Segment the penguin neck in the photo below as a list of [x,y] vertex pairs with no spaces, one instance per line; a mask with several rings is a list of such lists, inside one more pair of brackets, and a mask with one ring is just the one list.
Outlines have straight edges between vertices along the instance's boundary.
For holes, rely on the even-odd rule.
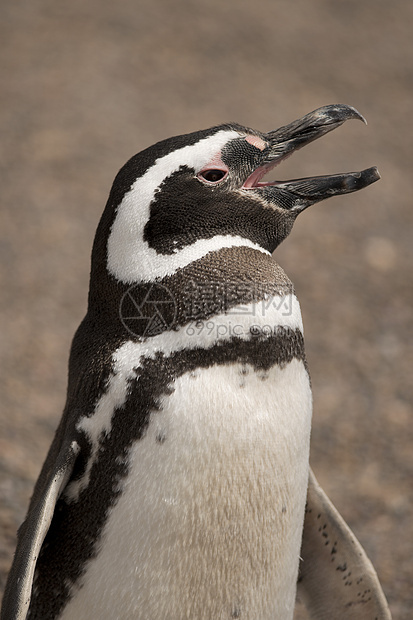
[[237,307],[242,314],[243,309],[275,295],[284,296],[293,293],[293,285],[284,272],[271,256],[248,247],[236,247],[234,248],[223,248],[209,254],[187,266],[172,276],[163,280],[163,284],[167,287],[176,303],[176,320],[179,325],[194,321],[204,321],[214,316],[234,312]]
[[225,313],[236,307],[253,304],[273,295],[285,296],[293,293],[293,285],[282,269],[270,255],[250,247],[241,246],[231,248],[225,247],[209,253],[179,269],[174,273],[152,282],[137,281],[129,283],[121,282],[111,275],[105,265],[92,263],[91,282],[90,286],[88,314],[95,324],[99,323],[102,329],[116,329],[121,331],[122,327],[138,338],[141,334],[135,315],[142,311],[144,316],[153,310],[154,302],[163,314],[166,328],[177,328],[191,321],[203,321],[215,315]]

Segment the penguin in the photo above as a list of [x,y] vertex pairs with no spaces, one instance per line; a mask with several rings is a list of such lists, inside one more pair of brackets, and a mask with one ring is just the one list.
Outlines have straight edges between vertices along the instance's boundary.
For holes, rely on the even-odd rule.
[[[35,487],[25,521],[18,532],[18,542],[4,597],[1,620],[78,620],[96,618],[103,620],[233,620],[292,620],[297,590],[315,618],[391,618],[374,568],[308,469],[312,399],[300,308],[292,283],[271,255],[290,232],[298,213],[326,198],[359,190],[379,179],[378,169],[285,181],[266,181],[262,178],[293,152],[351,119],[365,120],[353,107],[339,104],[322,107],[274,131],[264,133],[231,123],[161,141],[131,158],[117,174],[93,243],[87,314],[75,334],[70,353],[67,400],[61,421]],[[332,540],[326,553],[326,535]]]

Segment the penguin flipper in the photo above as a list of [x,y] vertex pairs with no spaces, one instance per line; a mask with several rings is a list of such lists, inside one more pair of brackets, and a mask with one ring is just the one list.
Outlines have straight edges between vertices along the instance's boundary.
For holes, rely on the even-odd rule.
[[42,492],[31,506],[26,519],[19,530],[17,547],[5,590],[1,614],[1,620],[25,620],[29,608],[35,568],[40,551],[54,514],[55,506],[72,473],[80,448],[76,441],[64,444],[58,455],[53,468],[49,475]]
[[376,573],[363,548],[318,483],[310,469],[307,503],[302,542],[300,570],[298,585],[298,596],[305,605],[311,619],[324,620],[391,620],[390,611]]

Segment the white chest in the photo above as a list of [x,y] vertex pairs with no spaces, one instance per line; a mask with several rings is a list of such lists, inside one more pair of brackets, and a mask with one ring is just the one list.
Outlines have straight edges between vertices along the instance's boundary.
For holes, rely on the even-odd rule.
[[118,502],[112,510],[102,534],[98,556],[89,563],[81,585],[61,615],[66,620],[94,617],[103,619],[182,620],[188,618],[200,620],[242,618],[246,620],[287,620],[293,617],[297,573],[308,475],[308,460],[311,414],[311,395],[308,378],[302,362],[294,360],[283,369],[275,366],[265,374],[256,372],[249,365],[215,366],[182,376],[175,382],[173,394],[165,398],[161,410],[152,413],[146,436],[132,446],[129,457],[130,470]]

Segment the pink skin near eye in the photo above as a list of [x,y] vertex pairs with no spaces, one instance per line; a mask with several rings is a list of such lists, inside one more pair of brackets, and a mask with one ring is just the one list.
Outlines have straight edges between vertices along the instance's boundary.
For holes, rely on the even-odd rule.
[[267,147],[266,143],[259,136],[251,135],[247,135],[245,139],[249,143],[255,147],[262,151]]
[[[264,182],[260,182],[261,178],[277,164],[271,163],[269,164],[265,164],[254,171],[248,178],[244,183],[243,188],[248,189],[250,188],[268,185],[272,185],[273,183]],[[259,136],[251,135],[247,135],[245,140],[257,148],[262,151],[266,148],[267,144]]]
[[[198,174],[201,178],[204,172],[212,170],[219,170],[225,173],[225,177],[229,172],[228,168],[221,159],[220,153],[217,153],[213,158]],[[243,187],[246,188],[250,188],[258,185],[259,181],[267,170],[267,167],[262,167],[253,172],[251,176],[248,178]],[[249,134],[244,138],[247,142],[262,151],[266,148],[267,144],[258,136]],[[268,169],[273,168],[272,164]],[[263,183],[259,185],[264,185],[267,183]]]
[[221,158],[221,154],[219,151],[213,158],[210,162],[199,171],[198,176],[199,177],[207,171],[212,170],[219,170],[223,172],[226,176],[229,171],[228,167],[224,163]]

